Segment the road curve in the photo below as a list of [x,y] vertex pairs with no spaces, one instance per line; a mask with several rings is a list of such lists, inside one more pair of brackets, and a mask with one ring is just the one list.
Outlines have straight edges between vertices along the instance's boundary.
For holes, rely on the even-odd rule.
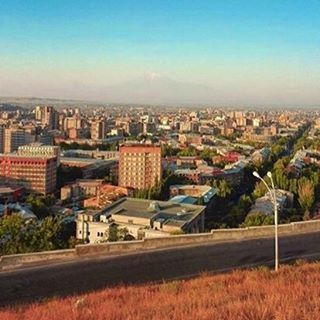
[[[202,272],[219,272],[236,268],[263,265],[269,265],[273,263],[274,247],[274,240],[270,238],[259,239],[221,243],[210,243],[184,247],[180,247],[129,254],[120,256],[106,257],[100,256],[80,259],[75,261],[35,267],[19,270],[0,273],[0,307],[4,306],[30,302],[56,296],[63,296],[88,292],[120,284],[132,284],[192,277]],[[280,237],[280,261],[286,262],[300,258],[314,260],[320,257],[320,232]]]

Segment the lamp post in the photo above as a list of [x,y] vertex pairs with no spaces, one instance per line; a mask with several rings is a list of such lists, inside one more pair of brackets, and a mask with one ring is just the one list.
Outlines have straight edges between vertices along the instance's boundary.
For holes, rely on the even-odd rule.
[[272,175],[270,171],[266,174],[271,181],[272,189],[272,191],[266,182],[259,174],[256,170],[255,172],[254,170],[253,175],[254,176],[263,182],[267,189],[270,194],[272,203],[273,203],[274,209],[274,216],[275,236],[275,269],[276,273],[278,271],[279,263],[279,252],[278,247],[279,249],[278,242],[278,211],[276,197],[276,192]]

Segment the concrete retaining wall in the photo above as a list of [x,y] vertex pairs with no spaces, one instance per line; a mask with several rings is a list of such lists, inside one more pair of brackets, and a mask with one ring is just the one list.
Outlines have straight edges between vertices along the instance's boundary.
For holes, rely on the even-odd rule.
[[[157,238],[151,238],[142,240],[95,244],[78,245],[75,249],[23,254],[4,256],[0,257],[0,270],[10,269],[35,264],[49,263],[54,261],[70,259],[83,256],[98,255],[108,255],[131,252],[139,250],[149,250],[161,248],[197,244],[211,242],[233,241],[251,239],[263,237],[272,237],[274,234],[274,226],[263,226],[259,227],[255,227],[231,229],[226,229],[212,230],[210,233],[179,235]],[[288,224],[279,225],[279,235],[313,232],[320,231],[320,220],[314,220],[316,221],[298,222]]]
[[68,249],[66,250],[61,250],[47,251],[32,253],[20,254],[12,255],[8,255],[0,257],[0,270],[4,270],[17,268],[26,265],[38,264],[43,263],[49,263],[53,261],[72,259],[76,257],[76,249]]

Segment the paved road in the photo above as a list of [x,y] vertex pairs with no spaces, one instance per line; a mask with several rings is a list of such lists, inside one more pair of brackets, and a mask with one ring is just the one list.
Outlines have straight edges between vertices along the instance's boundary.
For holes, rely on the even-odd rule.
[[[191,277],[203,272],[221,272],[234,268],[273,264],[274,243],[273,239],[263,239],[214,244],[210,243],[199,245],[166,249],[141,253],[133,253],[122,256],[110,257],[97,257],[50,265],[39,266],[21,270],[0,272],[0,306],[29,302],[54,296],[62,296],[87,292],[123,283],[128,284],[150,282]],[[290,236],[281,236],[280,241],[280,255],[282,262],[289,262],[298,258],[313,260],[320,258],[320,232]]]

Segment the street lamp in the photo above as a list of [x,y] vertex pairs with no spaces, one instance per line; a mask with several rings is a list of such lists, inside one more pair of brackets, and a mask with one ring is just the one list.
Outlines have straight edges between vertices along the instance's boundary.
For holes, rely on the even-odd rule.
[[278,211],[276,197],[276,192],[272,175],[270,171],[266,174],[271,181],[272,189],[272,191],[266,182],[259,174],[256,170],[255,172],[254,170],[253,175],[254,176],[263,182],[270,194],[272,203],[273,203],[274,209],[274,215],[275,235],[275,270],[277,273],[279,265],[278,240]]

